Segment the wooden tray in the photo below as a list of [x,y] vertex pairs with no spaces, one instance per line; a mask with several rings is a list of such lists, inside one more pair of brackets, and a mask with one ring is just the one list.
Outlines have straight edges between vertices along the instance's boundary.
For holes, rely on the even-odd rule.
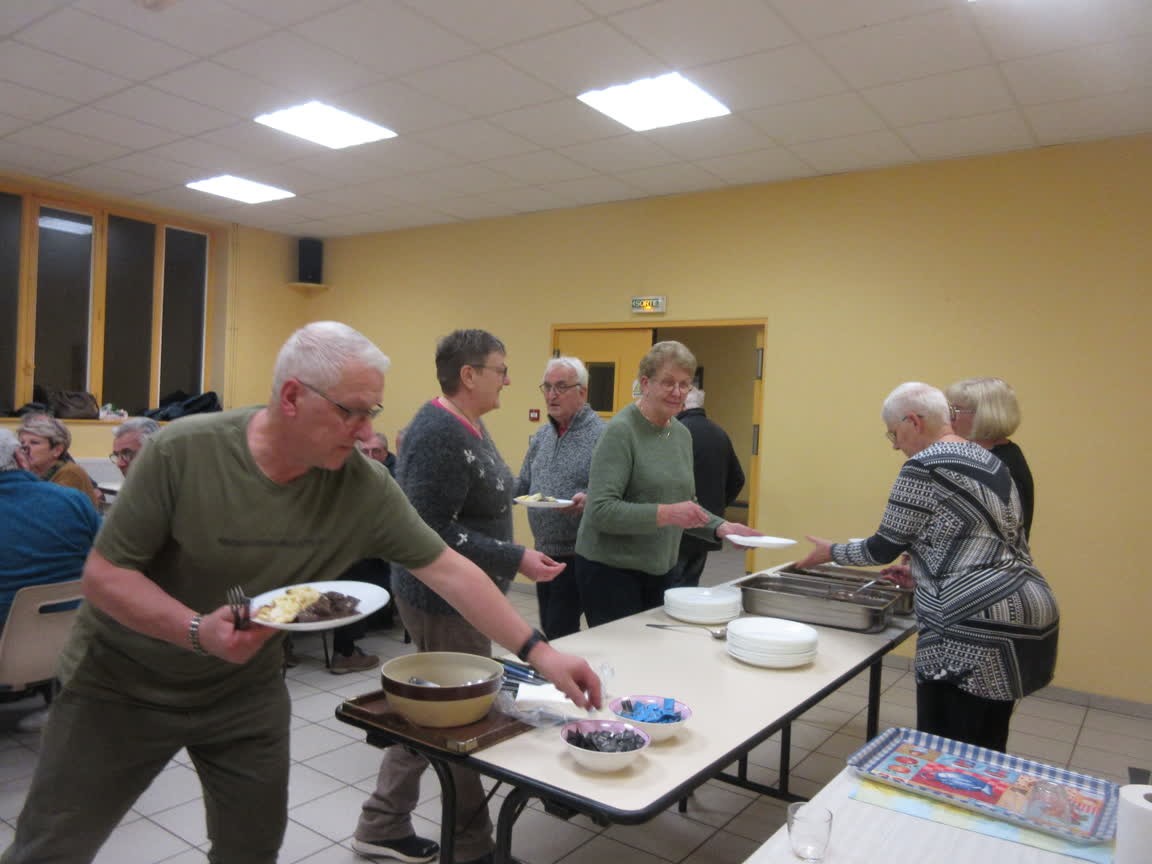
[[456,727],[434,728],[418,726],[409,722],[391,707],[383,689],[346,700],[336,712],[359,721],[354,724],[366,729],[374,729],[450,753],[465,754],[474,752],[530,730],[532,726],[494,709],[484,718],[474,723]]

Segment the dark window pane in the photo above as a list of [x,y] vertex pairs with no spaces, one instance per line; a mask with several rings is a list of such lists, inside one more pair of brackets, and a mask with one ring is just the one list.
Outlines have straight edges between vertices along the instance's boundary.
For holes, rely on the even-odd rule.
[[39,213],[35,343],[35,384],[52,389],[86,390],[92,247],[92,217],[50,208],[41,208]]
[[21,231],[21,197],[0,192],[0,413],[8,414],[15,406],[16,349],[18,314],[20,239]]
[[156,232],[155,224],[110,215],[108,225],[107,284],[106,295],[102,400],[137,415],[149,407],[149,394],[152,335],[153,274]]
[[207,251],[207,236],[168,227],[165,232],[164,293],[162,312],[160,398],[178,390],[194,395],[201,392],[203,372],[203,339],[205,318]]
[[587,367],[589,375],[588,394],[588,402],[596,412],[612,412],[614,407],[615,379],[616,368],[614,363],[588,362]]

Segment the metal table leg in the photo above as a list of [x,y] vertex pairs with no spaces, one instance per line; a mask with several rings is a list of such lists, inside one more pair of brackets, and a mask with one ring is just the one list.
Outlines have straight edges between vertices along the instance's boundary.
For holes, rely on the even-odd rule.
[[511,864],[511,855],[512,828],[532,796],[529,792],[519,787],[512,787],[505,798],[499,812],[493,858],[493,864]]
[[456,792],[454,779],[449,765],[440,759],[430,758],[429,763],[437,775],[441,785],[442,817],[439,860],[445,864],[454,864],[454,830],[456,819]]
[[881,694],[882,662],[878,660],[869,667],[868,700],[866,723],[866,737],[869,741],[877,735],[878,729],[880,700]]

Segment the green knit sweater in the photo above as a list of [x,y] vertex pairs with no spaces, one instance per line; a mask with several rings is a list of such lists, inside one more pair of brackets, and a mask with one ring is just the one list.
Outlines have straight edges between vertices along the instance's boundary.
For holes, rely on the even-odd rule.
[[[633,403],[610,419],[592,457],[586,508],[578,532],[576,551],[582,557],[617,568],[636,570],[654,575],[665,574],[674,567],[683,530],[676,526],[657,526],[657,506],[695,499],[691,433],[675,418],[662,428],[652,425]],[[714,515],[707,526],[689,531],[694,536],[713,539],[722,519]]]

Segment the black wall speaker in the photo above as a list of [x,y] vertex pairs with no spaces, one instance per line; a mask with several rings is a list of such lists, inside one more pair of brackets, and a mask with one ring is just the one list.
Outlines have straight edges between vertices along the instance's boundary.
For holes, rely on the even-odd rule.
[[300,238],[298,242],[298,282],[307,283],[319,284],[323,282],[323,241],[315,238]]

